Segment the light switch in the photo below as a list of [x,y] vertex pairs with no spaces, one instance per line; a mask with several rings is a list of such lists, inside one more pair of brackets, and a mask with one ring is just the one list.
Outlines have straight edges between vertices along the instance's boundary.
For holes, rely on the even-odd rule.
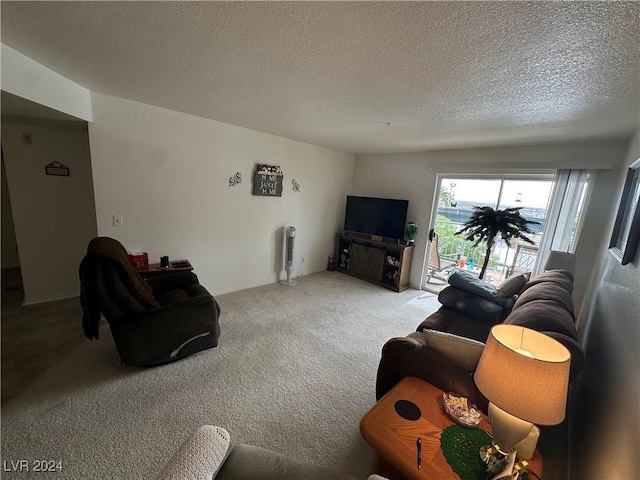
[[123,219],[122,215],[113,215],[113,226],[122,226],[123,224]]

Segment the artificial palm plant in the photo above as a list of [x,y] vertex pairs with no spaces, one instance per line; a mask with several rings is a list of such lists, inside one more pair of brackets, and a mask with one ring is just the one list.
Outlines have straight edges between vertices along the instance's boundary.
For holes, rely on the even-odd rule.
[[532,244],[535,242],[524,234],[535,233],[527,227],[530,224],[539,224],[539,222],[527,220],[520,215],[520,211],[522,207],[508,208],[501,210],[497,210],[487,206],[475,206],[473,213],[470,218],[455,235],[466,234],[465,239],[471,241],[475,241],[474,247],[486,240],[487,248],[483,265],[479,277],[480,279],[484,278],[496,237],[500,236],[507,244],[510,247],[509,239],[513,238],[519,238],[528,243]]
[[410,221],[406,229],[406,233],[410,243],[412,244],[416,241],[415,240],[418,230],[418,228],[414,221]]

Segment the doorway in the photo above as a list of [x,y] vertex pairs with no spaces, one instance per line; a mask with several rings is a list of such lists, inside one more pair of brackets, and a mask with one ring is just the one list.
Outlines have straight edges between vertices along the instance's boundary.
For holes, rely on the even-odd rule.
[[491,254],[484,280],[496,285],[513,274],[531,271],[535,273],[539,269],[540,259],[540,248],[545,232],[548,208],[554,185],[554,174],[540,174],[538,175],[500,176],[491,175],[483,176],[440,176],[437,185],[437,196],[433,210],[431,230],[436,234],[429,237],[437,241],[430,242],[429,265],[425,286],[431,291],[434,283],[442,283],[445,274],[453,268],[464,268],[477,276],[483,264],[487,246],[483,242],[474,247],[474,242],[465,240],[463,235],[455,235],[470,218],[475,206],[487,206],[497,209],[512,208],[517,207],[524,218],[532,222],[529,227],[534,233],[528,236],[534,243],[530,244],[520,239],[511,239],[508,243],[500,239],[496,241]]
[[[2,91],[2,137],[3,177],[7,187],[6,194],[14,226],[17,256],[24,292],[23,305],[47,302],[80,295],[76,270],[85,252],[89,240],[97,235],[97,227],[87,122]],[[46,166],[61,165],[64,174],[54,175]]]
[[[3,91],[1,95],[2,111],[2,318],[1,353],[2,403],[16,396],[49,369],[83,337],[79,321],[82,314],[79,298],[78,266],[86,250],[86,245],[97,233],[87,122],[50,109]],[[68,167],[68,176],[47,175],[46,166],[56,160]],[[44,302],[48,304],[36,307],[24,305]]]
[[2,212],[1,216],[2,220],[1,233],[1,266],[2,302],[3,308],[8,298],[13,299],[21,304],[23,300],[23,294],[22,281],[16,237],[9,193],[4,162],[4,153],[0,147],[1,169],[1,187],[2,191],[1,202]]

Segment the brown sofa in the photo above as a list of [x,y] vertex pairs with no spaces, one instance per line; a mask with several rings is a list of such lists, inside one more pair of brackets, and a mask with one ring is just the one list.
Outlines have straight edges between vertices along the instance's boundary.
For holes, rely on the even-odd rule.
[[[569,271],[555,270],[546,272],[526,282],[518,295],[500,302],[502,306],[489,313],[481,309],[478,302],[485,303],[492,293],[475,292],[486,298],[479,300],[475,294],[450,286],[441,293],[438,300],[451,306],[443,306],[424,320],[415,331],[405,337],[393,338],[384,345],[377,375],[376,396],[380,398],[405,376],[418,377],[443,390],[464,395],[486,412],[488,402],[476,387],[471,374],[442,354],[428,346],[424,337],[423,329],[431,329],[485,342],[493,325],[500,323],[519,325],[539,331],[553,337],[567,347],[571,354],[571,380],[581,371],[585,361],[582,349],[578,342],[571,294],[573,289],[573,276]],[[475,285],[468,290],[475,291],[479,285]],[[490,289],[483,285],[485,291]]]

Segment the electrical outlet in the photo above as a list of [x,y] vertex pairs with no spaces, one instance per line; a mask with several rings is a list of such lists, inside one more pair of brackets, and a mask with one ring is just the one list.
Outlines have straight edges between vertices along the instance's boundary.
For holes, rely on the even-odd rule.
[[302,263],[305,262],[305,257],[303,256],[301,261]]
[[31,133],[27,133],[23,132],[22,135],[22,142],[25,144],[31,145],[33,142]]
[[113,215],[113,226],[122,226],[123,224],[123,219],[122,215]]

